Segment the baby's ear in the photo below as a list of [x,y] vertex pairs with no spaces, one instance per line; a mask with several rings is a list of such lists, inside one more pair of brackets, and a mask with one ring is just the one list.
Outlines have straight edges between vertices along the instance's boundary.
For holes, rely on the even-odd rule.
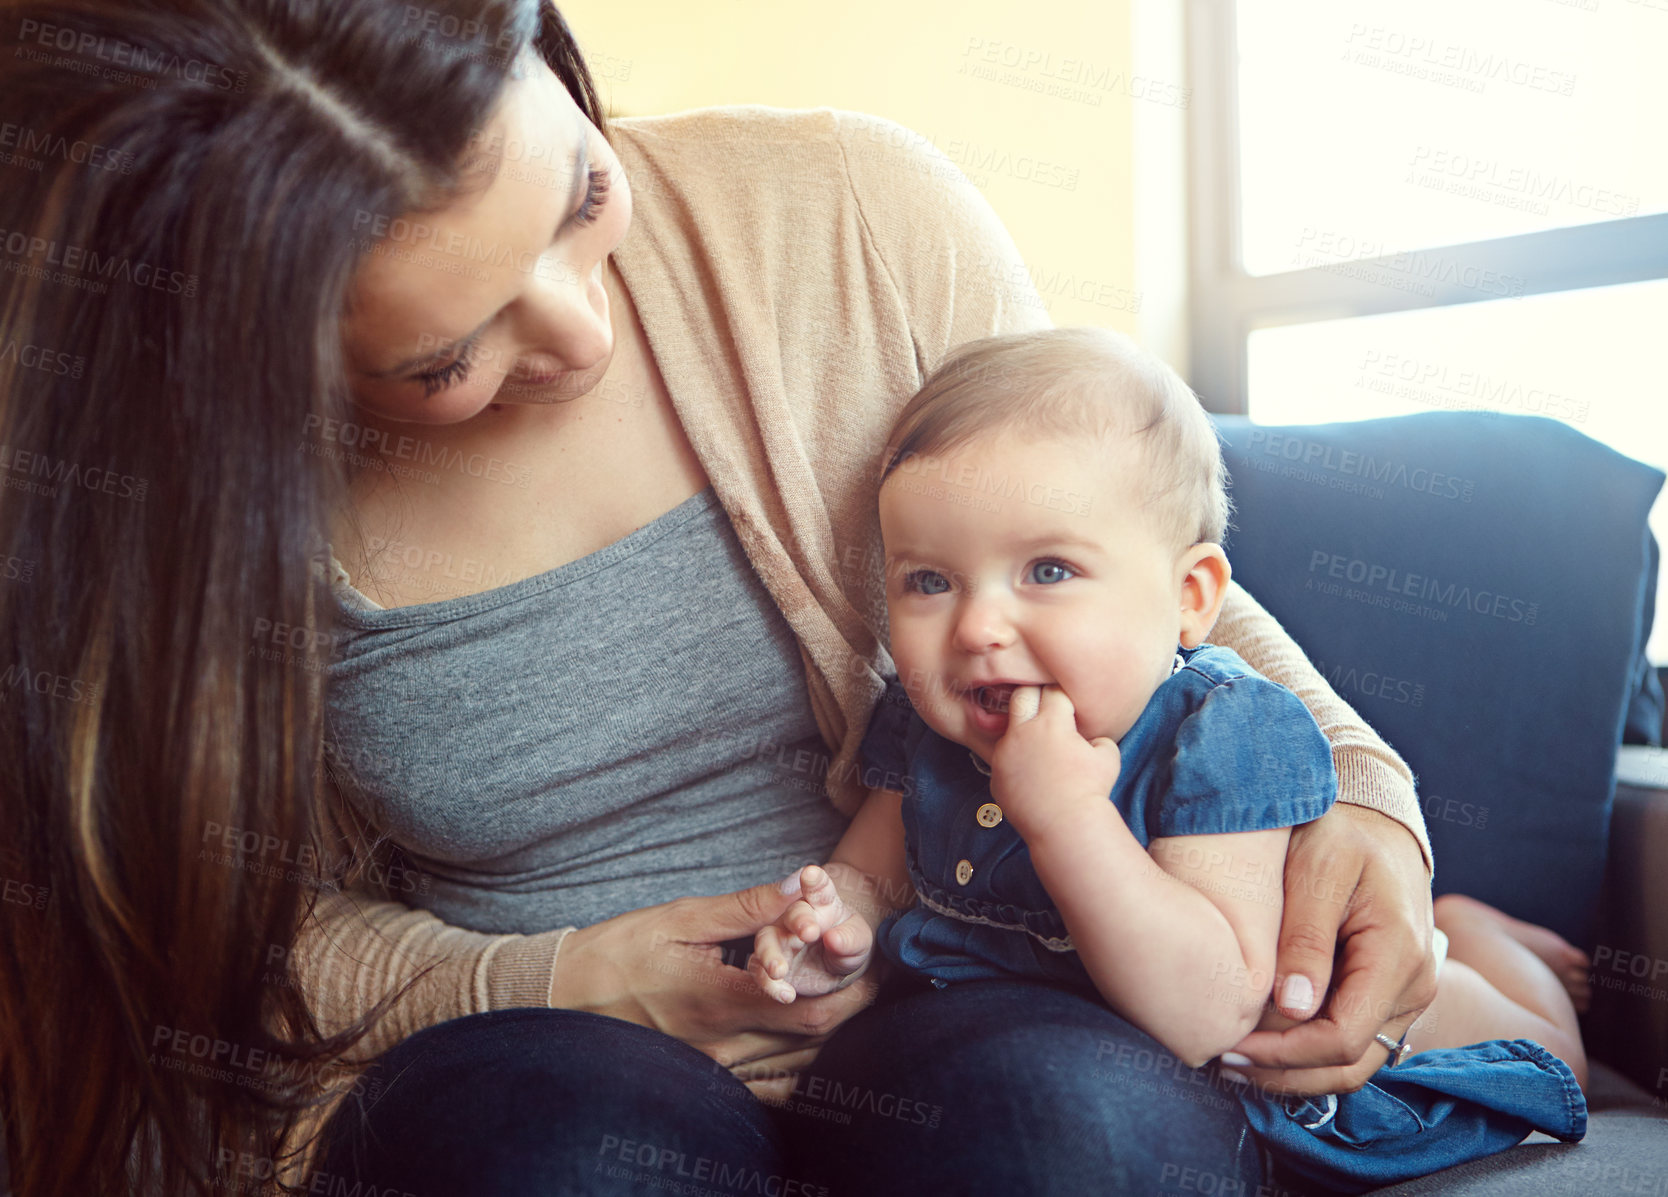
[[1182,572],[1180,591],[1180,643],[1191,650],[1206,641],[1215,623],[1226,597],[1226,590],[1231,577],[1231,567],[1220,545],[1213,543],[1198,543],[1184,553],[1178,567]]

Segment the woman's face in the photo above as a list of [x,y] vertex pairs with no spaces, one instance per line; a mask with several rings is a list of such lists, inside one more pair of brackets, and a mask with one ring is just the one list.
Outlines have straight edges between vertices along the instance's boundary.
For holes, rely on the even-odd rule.
[[497,169],[486,184],[441,213],[356,213],[355,223],[366,249],[351,283],[352,311],[342,324],[344,347],[354,401],[387,420],[436,425],[465,421],[492,404],[535,404],[568,401],[591,390],[605,373],[614,347],[609,302],[602,278],[606,256],[621,242],[631,218],[631,195],[617,158],[547,65],[529,51],[525,76],[509,81],[499,110],[468,152],[465,169]]

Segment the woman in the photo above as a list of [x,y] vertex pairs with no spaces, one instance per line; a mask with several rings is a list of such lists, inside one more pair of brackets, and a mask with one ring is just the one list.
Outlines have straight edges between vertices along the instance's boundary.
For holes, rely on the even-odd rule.
[[[7,9],[0,117],[29,132],[43,164],[0,187],[9,337],[85,367],[55,374],[0,355],[3,443],[58,480],[58,495],[13,489],[0,504],[5,552],[37,564],[32,583],[0,588],[10,652],[30,684],[7,694],[3,820],[12,878],[48,887],[50,902],[4,920],[4,1109],[16,1192],[164,1190],[289,1174],[417,1192],[632,1191],[688,1173],[799,1187],[1069,1191],[1118,1172],[1136,1188],[1183,1164],[1259,1181],[1237,1104],[1197,1101],[1204,1074],[1140,1075],[1152,1043],[1100,1007],[1019,984],[883,996],[877,978],[783,1009],[738,983],[719,946],[773,920],[790,900],[774,883],[886,801],[851,763],[885,673],[872,461],[895,407],[953,344],[1043,322],[1011,242],[977,193],[886,125],[845,114],[742,109],[606,125],[577,49],[555,9],[529,0],[178,2],[163,13],[89,1]],[[1293,836],[1278,991],[1288,1015],[1313,1015],[1342,937],[1344,982],[1319,1020],[1243,1043],[1255,1078],[1309,1092],[1358,1086],[1430,997],[1428,852],[1405,766],[1329,692],[1268,615],[1237,593],[1219,638],[1305,698],[1334,742],[1347,804]],[[348,1049],[373,1065],[307,1160],[275,1158],[317,1121],[287,1118],[322,1086],[338,1098]],[[126,498],[77,481],[95,469],[144,482]],[[831,1084],[862,1108],[843,1123],[814,1107]]]

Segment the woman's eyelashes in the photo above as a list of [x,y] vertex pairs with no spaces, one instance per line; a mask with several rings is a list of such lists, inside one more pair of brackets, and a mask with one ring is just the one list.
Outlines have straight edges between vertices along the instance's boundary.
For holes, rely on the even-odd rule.
[[607,197],[611,186],[611,173],[598,166],[592,166],[588,173],[586,196],[572,218],[578,223],[587,225],[595,223],[607,201]]
[[414,380],[421,384],[426,398],[460,383],[468,377],[477,342],[470,340],[461,346],[457,357],[445,366],[413,375]]

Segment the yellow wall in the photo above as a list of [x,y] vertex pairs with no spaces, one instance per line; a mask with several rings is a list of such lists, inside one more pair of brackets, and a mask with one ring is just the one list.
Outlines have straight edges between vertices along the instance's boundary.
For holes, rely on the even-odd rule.
[[1131,0],[850,0],[837,4],[784,0],[557,0],[588,58],[611,113],[628,117],[731,102],[854,109],[893,119],[932,139],[980,188],[1012,233],[1056,324],[1101,324],[1137,335],[1143,292],[1136,275],[1132,175],[1134,114],[1180,128],[1186,98],[1173,74],[1158,80],[1131,71]]

